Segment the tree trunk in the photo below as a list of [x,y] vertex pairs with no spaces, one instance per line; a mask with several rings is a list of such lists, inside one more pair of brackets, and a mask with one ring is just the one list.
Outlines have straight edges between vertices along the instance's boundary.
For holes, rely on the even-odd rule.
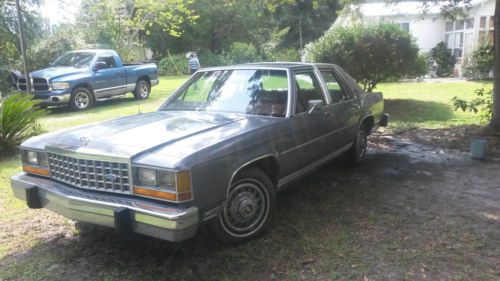
[[494,44],[495,54],[494,77],[493,100],[493,104],[492,117],[489,123],[485,128],[485,133],[492,134],[500,134],[500,0],[496,0],[494,18]]

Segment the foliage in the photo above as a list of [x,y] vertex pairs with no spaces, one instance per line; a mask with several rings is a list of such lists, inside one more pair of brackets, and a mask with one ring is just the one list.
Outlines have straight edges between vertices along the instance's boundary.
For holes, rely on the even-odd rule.
[[299,51],[293,48],[283,48],[279,49],[273,49],[268,51],[264,53],[264,57],[266,61],[288,62],[297,62],[301,60],[300,56]]
[[234,42],[230,47],[228,52],[226,56],[226,60],[227,64],[235,64],[255,62],[262,60],[257,53],[257,50],[255,46],[251,44],[239,42]]
[[187,65],[188,59],[182,54],[176,54],[178,55],[174,55],[168,56],[160,60],[158,64],[158,71],[160,76],[171,75],[176,75],[187,74]]
[[445,42],[439,42],[435,47],[431,49],[430,55],[438,65],[437,68],[437,75],[441,77],[447,77],[453,74],[453,70],[456,60],[455,58],[448,49]]
[[323,62],[339,64],[359,82],[363,85],[365,91],[372,91],[379,82],[395,79],[414,73],[418,62],[418,48],[413,37],[407,32],[401,29],[399,26],[390,24],[380,24],[368,26],[358,25],[347,27],[340,27],[330,30],[321,38],[306,47],[308,51],[308,55],[314,62]]
[[456,96],[451,100],[456,110],[460,109],[465,112],[466,111],[477,113],[480,113],[481,118],[483,121],[487,121],[491,119],[492,115],[493,105],[493,89],[491,88],[487,89],[483,86],[482,88],[476,89],[474,92],[477,97],[469,101],[461,99]]
[[466,61],[464,72],[464,76],[474,79],[479,79],[483,80],[489,78],[489,73],[493,70],[494,64],[494,46],[483,46],[474,51],[471,57]]
[[27,52],[27,56],[28,68],[32,70],[40,69],[48,67],[55,59],[64,53],[75,49],[77,43],[76,42],[73,37],[68,36],[63,32],[57,32],[43,39],[39,40],[37,44],[32,45]]
[[36,133],[39,129],[37,119],[44,115],[46,111],[35,108],[36,102],[32,100],[31,96],[23,94],[14,94],[0,101],[0,154],[6,152],[14,146],[18,144],[28,137]]
[[423,54],[419,55],[413,66],[410,70],[408,77],[421,77],[428,73],[429,69],[427,56]]

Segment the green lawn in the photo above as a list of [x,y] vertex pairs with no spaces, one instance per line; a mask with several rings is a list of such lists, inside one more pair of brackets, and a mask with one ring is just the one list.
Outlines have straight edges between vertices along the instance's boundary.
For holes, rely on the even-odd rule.
[[[455,111],[451,103],[451,99],[456,96],[463,99],[470,100],[475,98],[474,90],[481,87],[485,84],[481,82],[460,82],[438,83],[421,83],[410,82],[406,83],[381,83],[374,91],[379,91],[383,93],[385,101],[385,110],[391,115],[390,128],[397,130],[403,128],[416,127],[437,128],[461,125],[481,124],[480,115],[469,112]],[[489,82],[484,85],[491,88],[493,83]]]
[[[386,100],[386,111],[391,114],[391,128],[396,129],[415,126],[430,127],[445,127],[459,125],[476,124],[480,123],[479,116],[470,113],[456,112],[451,107],[450,100],[455,96],[470,99],[474,97],[473,91],[483,84],[472,82],[461,82],[459,83],[388,83],[380,84],[376,90],[383,92]],[[19,160],[19,155],[14,155],[0,160],[0,260],[11,253],[22,251],[28,251],[44,238],[33,237],[29,230],[17,231],[16,225],[29,224],[30,220],[39,219],[51,224],[56,220],[63,225],[66,221],[57,216],[53,216],[49,211],[30,210],[25,207],[24,203],[13,198],[10,186],[10,176],[20,171]],[[182,75],[177,77],[162,77],[160,85],[154,88],[149,99],[142,101],[136,101],[130,94],[128,97],[99,103],[93,108],[84,112],[72,112],[64,108],[52,109],[50,113],[41,120],[43,131],[52,131],[63,128],[100,121],[143,112],[155,111],[163,102],[187,77]],[[30,274],[30,269],[11,267],[8,269],[25,274]],[[43,272],[44,268],[34,268],[34,273]],[[45,264],[41,259],[49,258],[44,255],[40,260],[40,264]],[[17,274],[11,272],[6,276],[14,276]]]

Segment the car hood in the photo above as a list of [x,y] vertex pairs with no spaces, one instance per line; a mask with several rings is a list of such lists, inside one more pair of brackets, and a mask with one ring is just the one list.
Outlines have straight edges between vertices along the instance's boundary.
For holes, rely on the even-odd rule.
[[85,72],[89,69],[85,68],[63,67],[50,67],[48,68],[47,68],[31,72],[30,74],[32,77],[36,77],[50,79],[50,80],[60,78],[60,77],[72,75],[77,74],[84,72]]
[[123,158],[130,158],[141,153],[155,150],[179,140],[209,132],[214,129],[245,118],[241,115],[203,112],[156,112],[152,113],[141,114],[72,129],[48,134],[32,138],[23,143],[22,147],[36,148],[49,150],[54,149],[85,154],[102,155]]

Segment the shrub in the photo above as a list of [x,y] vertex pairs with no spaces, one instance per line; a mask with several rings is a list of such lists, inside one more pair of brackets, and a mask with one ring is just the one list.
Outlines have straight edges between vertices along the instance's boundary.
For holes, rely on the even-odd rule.
[[32,100],[31,96],[24,94],[14,94],[6,98],[0,100],[0,155],[7,152],[15,146],[21,143],[26,138],[35,134],[39,131],[39,126],[37,122],[38,118],[45,114],[45,111],[40,109],[35,108],[36,102]]
[[358,25],[347,27],[340,27],[329,30],[319,39],[306,47],[308,54],[308,59],[317,62],[326,62],[339,64],[359,82],[363,85],[365,91],[372,91],[379,82],[386,81],[392,79],[398,79],[406,75],[410,75],[415,70],[415,66],[418,62],[418,48],[413,37],[407,32],[401,29],[399,26],[391,24],[377,24],[379,25],[368,26]]
[[215,54],[211,52],[205,52],[200,52],[198,55],[199,60],[202,67],[210,67],[221,66],[226,64],[226,59],[224,55],[222,54]]
[[474,51],[471,57],[466,60],[464,71],[464,76],[474,79],[487,79],[494,66],[494,46],[483,46]]
[[165,57],[159,61],[158,65],[158,69],[159,75],[163,76],[166,75],[177,75],[186,74],[188,73],[187,66],[188,60],[185,56],[184,54],[175,54],[177,55],[173,55]]
[[470,111],[468,112],[480,113],[481,120],[487,122],[485,121],[491,120],[492,115],[493,111],[493,88],[485,89],[485,86],[474,91],[477,97],[470,101],[463,100],[455,96],[452,100],[455,110]]
[[448,77],[453,73],[453,69],[456,61],[455,58],[447,48],[445,42],[440,42],[431,50],[430,55],[434,60],[437,64],[437,75],[441,77]]
[[247,63],[259,61],[263,59],[257,54],[257,50],[254,45],[247,43],[238,42],[234,42],[230,47],[229,51],[227,52],[226,59],[227,64],[234,64]]
[[292,48],[283,48],[281,49],[276,49],[266,54],[265,60],[269,61],[288,62],[296,62],[300,61],[300,57],[299,50]]

